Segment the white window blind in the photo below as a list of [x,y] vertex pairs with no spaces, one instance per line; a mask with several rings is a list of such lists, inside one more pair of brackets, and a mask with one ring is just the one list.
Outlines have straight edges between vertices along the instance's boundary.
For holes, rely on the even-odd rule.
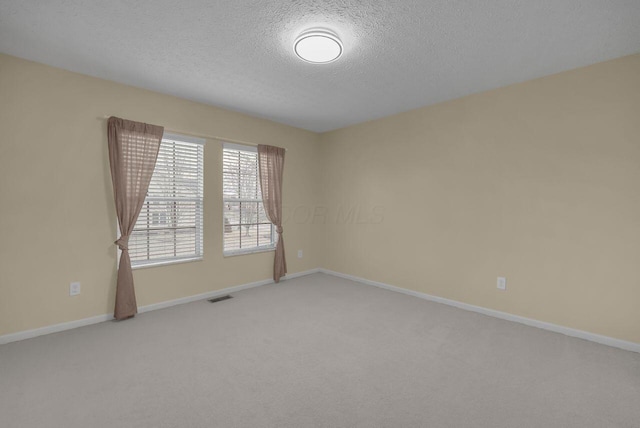
[[129,251],[133,267],[137,267],[197,259],[203,258],[203,162],[204,140],[165,133],[162,140],[156,164],[145,201],[129,241]]
[[260,251],[273,250],[275,241],[274,230],[264,211],[259,181],[258,156],[256,147],[225,143],[223,149],[223,201],[224,209],[223,240],[224,254],[229,255]]

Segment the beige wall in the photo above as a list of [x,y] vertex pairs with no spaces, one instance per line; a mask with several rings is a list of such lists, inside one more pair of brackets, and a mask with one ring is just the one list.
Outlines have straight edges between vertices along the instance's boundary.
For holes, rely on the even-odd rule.
[[[313,133],[184,100],[73,73],[0,54],[0,335],[112,312],[115,294],[116,222],[108,164],[106,137],[106,120],[97,119],[108,114],[195,133],[287,147],[284,188],[285,211],[293,212],[298,206],[312,206],[319,198],[318,136]],[[205,252],[204,261],[134,271],[138,301],[141,306],[269,278],[272,271],[273,252],[224,258],[222,254],[221,144],[211,139],[205,147]],[[289,273],[319,267],[319,228],[300,216],[290,218],[285,227]],[[81,281],[82,295],[69,298],[68,291],[71,281]],[[304,259],[296,258],[297,249],[304,249]]]
[[[112,312],[115,288],[116,227],[107,155],[105,114],[163,125],[170,129],[288,147],[285,180],[285,235],[290,273],[321,267],[514,314],[640,343],[640,118],[640,54],[488,92],[321,135],[171,97],[0,55],[0,335]],[[222,253],[220,143],[211,139],[205,149],[205,261],[134,271],[139,305],[147,305],[271,277],[272,253],[223,258]],[[67,296],[70,281],[82,281],[82,295]],[[507,276],[508,291],[496,291],[496,276]],[[297,249],[304,249],[304,259],[296,258]]]
[[[640,343],[640,54],[409,112],[322,135],[324,205],[331,214],[327,226],[323,266],[329,269],[497,310]],[[507,292],[496,290],[496,276],[507,276]]]

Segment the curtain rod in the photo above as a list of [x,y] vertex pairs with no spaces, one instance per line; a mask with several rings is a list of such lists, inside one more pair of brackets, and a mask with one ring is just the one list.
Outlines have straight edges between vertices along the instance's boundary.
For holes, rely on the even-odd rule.
[[[203,138],[213,140],[217,140],[221,142],[226,142],[257,147],[259,145],[256,143],[248,142],[234,139],[197,133],[185,131],[169,128],[164,128],[164,130],[170,133],[181,134],[188,136]],[[112,116],[103,116],[97,118],[100,120],[107,120]],[[284,151],[287,151],[286,147]]]

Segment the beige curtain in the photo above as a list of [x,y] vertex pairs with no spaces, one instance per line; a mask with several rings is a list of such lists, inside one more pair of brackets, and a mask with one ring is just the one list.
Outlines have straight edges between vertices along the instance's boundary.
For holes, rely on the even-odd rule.
[[163,127],[111,117],[108,121],[108,142],[110,165],[116,210],[121,236],[116,242],[121,251],[117,280],[116,300],[114,316],[119,320],[132,317],[137,313],[137,309],[131,265],[128,249],[128,242],[144,202],[155,165],[163,133]]
[[266,145],[258,145],[258,154],[260,182],[264,207],[267,216],[270,221],[276,228],[278,238],[276,247],[273,274],[274,281],[277,283],[287,272],[284,244],[283,238],[282,217],[282,189],[285,149]]

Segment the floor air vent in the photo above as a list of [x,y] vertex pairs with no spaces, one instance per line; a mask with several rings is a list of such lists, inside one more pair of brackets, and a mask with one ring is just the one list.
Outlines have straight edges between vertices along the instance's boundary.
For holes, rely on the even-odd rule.
[[214,303],[226,300],[233,298],[233,297],[229,295],[225,295],[220,297],[214,298],[208,300],[209,302]]

